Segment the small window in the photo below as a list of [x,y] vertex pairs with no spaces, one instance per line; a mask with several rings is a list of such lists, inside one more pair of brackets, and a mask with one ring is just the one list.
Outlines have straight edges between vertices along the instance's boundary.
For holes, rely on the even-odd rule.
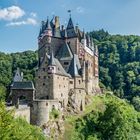
[[44,79],[46,79],[46,76],[44,76]]
[[45,84],[46,83],[43,83],[43,87]]
[[69,65],[69,62],[64,62],[64,65]]
[[59,85],[59,88],[61,88],[61,85]]
[[79,80],[79,84],[81,84],[81,80]]
[[70,81],[70,84],[73,84],[73,81]]
[[45,68],[43,68],[43,71],[45,71]]
[[79,93],[81,93],[81,90],[79,90]]
[[37,77],[40,79],[40,76]]
[[59,79],[59,77],[56,78]]

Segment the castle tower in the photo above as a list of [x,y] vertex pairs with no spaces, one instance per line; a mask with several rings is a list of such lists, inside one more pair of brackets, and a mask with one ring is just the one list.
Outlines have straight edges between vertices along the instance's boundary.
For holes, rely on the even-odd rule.
[[52,30],[49,19],[48,18],[46,22],[43,21],[42,23],[42,27],[39,34],[39,39],[38,37],[39,41],[38,45],[39,47],[38,51],[39,61],[39,66],[40,64],[43,60],[44,56],[45,58],[46,53],[49,54],[50,54],[51,50],[51,42],[52,34]]

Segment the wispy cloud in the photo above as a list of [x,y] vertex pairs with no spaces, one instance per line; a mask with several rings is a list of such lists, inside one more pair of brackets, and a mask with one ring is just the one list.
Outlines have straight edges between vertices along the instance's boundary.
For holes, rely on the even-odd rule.
[[13,20],[20,18],[24,15],[25,15],[25,11],[20,8],[21,7],[15,6],[10,6],[12,7],[8,7],[6,8],[0,9],[0,20],[12,21]]
[[85,11],[85,9],[83,7],[79,6],[76,8],[76,12],[79,13],[84,13]]
[[27,20],[19,21],[15,22],[11,22],[5,25],[8,26],[15,26],[28,25],[34,25],[34,26],[38,24],[36,20],[32,18],[27,18]]
[[30,16],[35,17],[37,17],[37,14],[35,12],[31,12],[30,15]]

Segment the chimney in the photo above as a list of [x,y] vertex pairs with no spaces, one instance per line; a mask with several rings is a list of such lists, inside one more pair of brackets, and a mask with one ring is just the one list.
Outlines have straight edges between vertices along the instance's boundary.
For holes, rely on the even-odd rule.
[[60,28],[59,17],[57,16],[55,16],[55,26],[56,30],[58,28]]

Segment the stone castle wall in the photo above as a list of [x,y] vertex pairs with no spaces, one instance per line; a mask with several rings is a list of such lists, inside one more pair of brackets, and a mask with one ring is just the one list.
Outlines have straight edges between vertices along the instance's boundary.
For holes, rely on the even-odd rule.
[[46,123],[48,122],[49,118],[49,114],[52,109],[52,108],[59,109],[59,107],[58,100],[34,100],[30,111],[31,111],[31,124],[32,124],[36,125],[41,126]]

